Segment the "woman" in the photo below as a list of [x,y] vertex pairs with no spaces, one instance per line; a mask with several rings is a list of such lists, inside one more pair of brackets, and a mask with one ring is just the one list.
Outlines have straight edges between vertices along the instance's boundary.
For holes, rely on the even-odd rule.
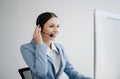
[[76,71],[74,69],[67,58],[65,51],[62,45],[55,43],[54,42],[55,39],[59,32],[59,21],[57,16],[53,13],[49,12],[45,12],[45,13],[40,14],[37,19],[36,24],[37,28],[36,26],[34,33],[33,34],[33,38],[31,42],[27,44],[22,45],[21,48],[21,52],[23,57],[25,61],[29,67],[30,68],[33,79],[59,79],[63,71],[68,75],[69,79],[91,79],[86,77],[85,77]]

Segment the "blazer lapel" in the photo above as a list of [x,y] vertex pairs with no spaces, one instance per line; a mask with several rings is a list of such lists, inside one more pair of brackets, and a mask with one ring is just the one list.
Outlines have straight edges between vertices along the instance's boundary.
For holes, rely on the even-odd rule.
[[59,77],[63,71],[64,70],[65,62],[63,55],[63,52],[62,47],[58,44],[54,43],[57,49],[60,54],[61,60],[61,65],[59,70],[57,74],[57,77]]

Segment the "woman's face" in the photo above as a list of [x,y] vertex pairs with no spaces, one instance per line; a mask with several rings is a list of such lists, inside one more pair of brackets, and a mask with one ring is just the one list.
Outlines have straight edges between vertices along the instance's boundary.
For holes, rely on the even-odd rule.
[[[43,36],[47,38],[45,39],[51,40],[55,40],[55,39],[59,32],[59,22],[58,18],[54,17],[53,17],[47,21],[44,25],[42,31],[45,32],[44,34],[43,32]],[[50,34],[54,35],[52,36],[54,37],[49,36]],[[45,34],[45,33],[48,33],[49,35]]]

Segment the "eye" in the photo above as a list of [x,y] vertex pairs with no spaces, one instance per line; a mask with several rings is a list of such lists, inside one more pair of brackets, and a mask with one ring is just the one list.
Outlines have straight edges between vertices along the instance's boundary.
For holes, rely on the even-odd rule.
[[48,27],[52,27],[51,28],[55,26],[51,25]]
[[59,26],[58,24],[57,28],[61,27]]

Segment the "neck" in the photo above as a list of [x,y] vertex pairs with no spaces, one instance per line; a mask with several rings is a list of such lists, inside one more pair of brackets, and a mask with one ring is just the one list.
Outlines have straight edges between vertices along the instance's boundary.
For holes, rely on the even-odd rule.
[[51,50],[51,45],[52,41],[43,41]]

